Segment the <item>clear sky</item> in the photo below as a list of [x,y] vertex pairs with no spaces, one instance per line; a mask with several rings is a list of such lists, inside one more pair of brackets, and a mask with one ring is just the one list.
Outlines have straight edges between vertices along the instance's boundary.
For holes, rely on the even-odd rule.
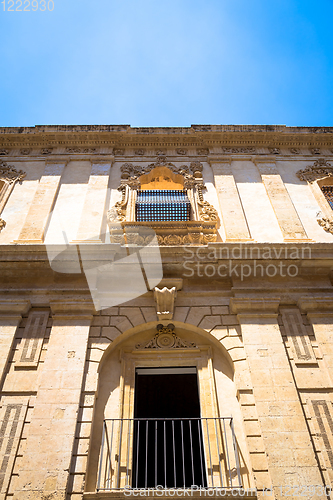
[[333,0],[50,0],[21,0],[4,0],[0,5],[0,126],[30,126],[46,124],[128,124],[132,126],[189,126],[193,124],[284,124],[288,126],[333,126],[333,37],[332,32]]

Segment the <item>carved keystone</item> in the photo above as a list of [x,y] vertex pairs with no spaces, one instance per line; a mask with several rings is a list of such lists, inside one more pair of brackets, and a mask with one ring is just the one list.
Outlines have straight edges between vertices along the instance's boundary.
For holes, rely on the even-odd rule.
[[162,289],[155,287],[154,290],[154,299],[156,303],[157,315],[158,319],[164,319],[168,320],[173,318],[174,308],[174,303],[177,293],[176,287],[175,286],[170,289],[166,287]]

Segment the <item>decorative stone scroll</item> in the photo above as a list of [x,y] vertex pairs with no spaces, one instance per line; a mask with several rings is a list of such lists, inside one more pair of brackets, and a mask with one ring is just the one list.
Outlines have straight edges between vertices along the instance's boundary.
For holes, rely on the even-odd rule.
[[317,219],[318,224],[327,232],[333,234],[333,218],[326,218],[328,217],[324,218]]
[[312,166],[309,166],[302,170],[297,171],[296,174],[300,180],[309,182],[310,184],[320,179],[327,177],[333,177],[333,168],[331,164],[327,160],[323,159],[317,159]]
[[[21,183],[26,174],[23,170],[16,170],[14,166],[8,164],[0,159],[0,214],[3,209],[16,182],[20,182]],[[0,218],[0,232],[6,226],[6,222]]]
[[12,184],[18,181],[21,182],[26,175],[26,173],[25,172],[21,170],[17,171],[14,166],[10,165],[9,165],[5,162],[0,160],[0,180],[6,181],[10,184]]
[[190,349],[197,348],[196,344],[191,342],[186,341],[177,336],[175,332],[175,326],[171,323],[166,326],[159,324],[157,326],[157,332],[153,338],[149,342],[145,344],[137,344],[135,349]]

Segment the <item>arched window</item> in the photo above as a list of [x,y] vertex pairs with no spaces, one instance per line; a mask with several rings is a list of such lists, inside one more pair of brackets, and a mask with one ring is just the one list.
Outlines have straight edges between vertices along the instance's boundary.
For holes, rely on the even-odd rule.
[[202,175],[203,166],[199,161],[192,162],[188,165],[176,166],[165,159],[161,158],[156,162],[145,167],[140,167],[125,163],[121,168],[121,183],[118,189],[122,194],[121,200],[114,205],[108,213],[108,222],[112,241],[113,233],[118,237],[120,222],[127,233],[133,228],[143,225],[148,225],[157,233],[159,245],[196,244],[214,242],[217,237],[218,217],[216,209],[204,199],[203,192],[205,188]]

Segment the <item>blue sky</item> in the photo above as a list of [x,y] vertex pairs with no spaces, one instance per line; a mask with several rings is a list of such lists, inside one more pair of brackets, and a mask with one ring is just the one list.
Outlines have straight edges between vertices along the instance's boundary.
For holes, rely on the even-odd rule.
[[[129,124],[133,126],[189,126],[193,124],[284,124],[290,126],[333,126],[333,38],[332,34],[333,0],[181,0],[54,0],[54,11],[36,11],[24,12],[8,11],[9,0],[0,3],[0,30],[1,36],[0,57],[0,126],[30,126],[45,124]],[[21,6],[14,0],[14,9]]]

